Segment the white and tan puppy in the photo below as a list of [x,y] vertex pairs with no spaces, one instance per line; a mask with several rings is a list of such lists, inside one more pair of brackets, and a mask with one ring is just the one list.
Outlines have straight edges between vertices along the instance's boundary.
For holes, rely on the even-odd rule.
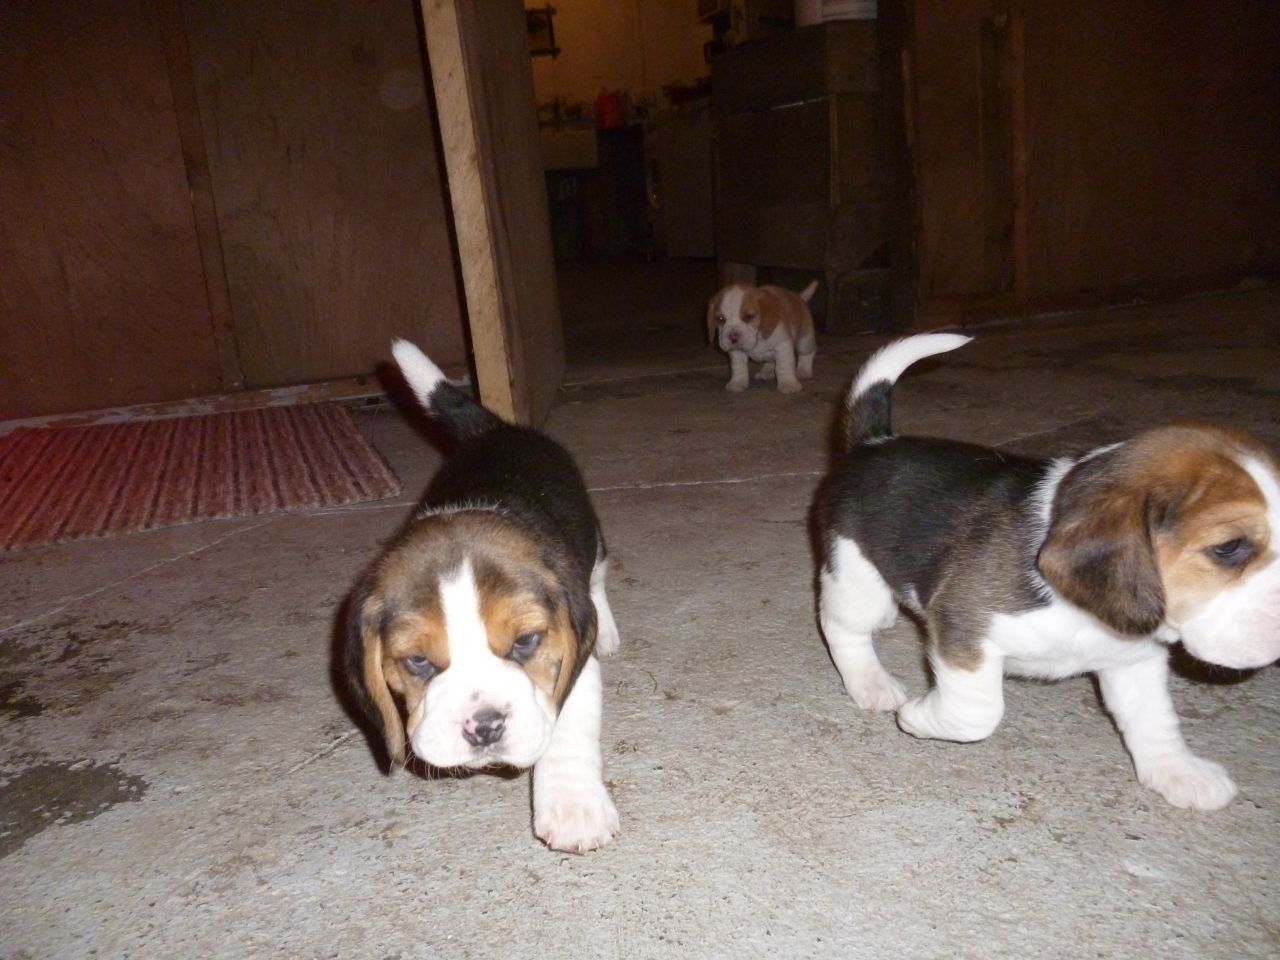
[[[949,440],[894,436],[890,422],[891,386],[912,362],[962,346],[969,337],[935,333],[894,342],[873,356],[858,375],[847,398],[848,451],[830,479],[824,514],[824,560],[820,575],[820,621],[833,659],[851,696],[863,709],[896,710],[901,729],[918,737],[974,742],[993,734],[1004,713],[1002,686],[1005,673],[1048,680],[1093,672],[1142,782],[1176,806],[1205,810],[1223,807],[1237,791],[1223,767],[1194,755],[1185,744],[1167,687],[1168,645],[1177,641],[1202,661],[1234,668],[1261,667],[1280,658],[1280,466],[1257,440],[1233,429],[1197,424],[1158,428],[1078,456],[1041,462]],[[912,700],[875,657],[872,634],[894,622],[899,604],[925,619],[935,686]]]
[[441,371],[412,344],[398,340],[392,348],[401,370],[426,411],[447,430],[458,446],[436,476],[412,520],[360,582],[350,600],[344,663],[351,685],[384,739],[393,765],[406,762],[406,748],[438,768],[533,767],[533,810],[535,834],[556,850],[583,852],[605,846],[618,830],[618,814],[603,782],[600,744],[602,685],[596,650],[609,654],[618,648],[618,632],[603,588],[607,564],[603,539],[577,467],[564,449],[540,432],[508,425],[447,383]]
[[814,280],[799,294],[781,287],[732,284],[719,290],[709,303],[707,314],[708,335],[730,356],[731,376],[725,389],[735,392],[746,390],[749,379],[749,360],[763,364],[757,375],[761,381],[776,378],[778,391],[792,394],[803,389],[798,380],[811,378],[816,345],[813,319],[808,304],[817,287]]

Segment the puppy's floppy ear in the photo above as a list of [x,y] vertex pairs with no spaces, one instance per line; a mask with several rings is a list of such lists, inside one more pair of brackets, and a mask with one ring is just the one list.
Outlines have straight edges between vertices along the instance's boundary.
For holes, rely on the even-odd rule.
[[1109,454],[1102,454],[1077,466],[1063,479],[1055,497],[1048,534],[1037,556],[1037,566],[1047,582],[1066,599],[1093,614],[1106,625],[1123,634],[1139,636],[1153,632],[1165,618],[1165,598],[1153,544],[1150,499],[1141,485]]
[[345,673],[349,683],[366,714],[382,734],[393,768],[406,762],[404,725],[382,669],[382,604],[373,596],[371,584],[365,580],[354,592],[348,605],[344,655]]
[[720,293],[718,292],[709,299],[707,307],[706,318],[707,337],[708,342],[714,345],[715,341],[716,316],[720,297]]
[[559,596],[560,614],[565,620],[575,642],[566,655],[566,661],[556,682],[555,697],[557,704],[562,706],[576,679],[594,651],[598,633],[598,622],[596,608],[589,591],[584,585],[564,585]]

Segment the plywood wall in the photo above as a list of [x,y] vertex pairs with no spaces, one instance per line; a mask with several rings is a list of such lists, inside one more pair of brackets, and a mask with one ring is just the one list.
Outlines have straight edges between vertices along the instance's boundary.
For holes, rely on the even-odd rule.
[[1061,288],[1190,291],[1232,284],[1248,273],[1280,270],[1280,4],[1225,0],[1213,4],[1134,0],[1121,4],[1093,1],[1025,5],[1028,236],[1027,293],[1033,300]]
[[367,373],[384,358],[392,335],[412,337],[443,365],[465,362],[459,284],[450,235],[439,149],[413,5],[409,0],[319,4],[306,0],[258,0],[226,4],[217,0],[183,0],[241,361],[247,386],[273,386]]
[[910,213],[899,220],[909,232],[915,303],[925,323],[1008,315],[1232,287],[1246,276],[1280,271],[1280,125],[1275,122],[1280,96],[1280,5],[1237,0],[1203,4],[1154,0],[1026,3],[1015,0],[913,0],[888,20],[893,54],[886,59],[902,92],[894,114],[903,127]]
[[223,387],[169,81],[162,28],[151,0],[87,0],[77,3],[0,3],[0,221],[0,420],[213,393]]

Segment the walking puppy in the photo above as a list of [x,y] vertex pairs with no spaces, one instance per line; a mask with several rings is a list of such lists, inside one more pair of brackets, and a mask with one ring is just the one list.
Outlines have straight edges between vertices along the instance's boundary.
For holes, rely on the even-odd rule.
[[368,713],[381,730],[393,763],[405,763],[406,748],[436,767],[533,766],[534,833],[554,849],[581,853],[604,846],[618,830],[618,815],[602,780],[600,733],[602,686],[595,650],[611,654],[620,642],[605,592],[606,551],[581,475],[568,454],[544,434],[508,425],[447,383],[441,371],[411,343],[396,341],[392,353],[421,404],[457,441],[457,449],[435,478],[416,515],[357,586],[350,605],[344,668]]
[[[1280,470],[1272,453],[1242,432],[1206,425],[1166,426],[1077,457],[1038,462],[959,442],[894,436],[889,422],[892,385],[917,360],[961,347],[969,337],[934,333],[894,342],[872,357],[855,380],[847,400],[849,450],[831,479],[824,525],[825,557],[820,576],[820,620],[833,659],[854,702],[869,710],[897,710],[900,728],[917,737],[976,742],[990,735],[1003,717],[1003,674],[1053,679],[1094,671],[1141,781],[1176,806],[1207,810],[1225,806],[1237,790],[1224,768],[1194,755],[1185,744],[1167,687],[1168,645],[1178,640],[1200,660],[1233,668],[1259,667],[1280,658]],[[899,603],[925,619],[935,686],[912,701],[874,655],[872,634],[894,623]]]
[[808,303],[818,286],[815,280],[798,294],[782,287],[735,284],[724,287],[709,302],[707,315],[708,335],[730,356],[731,376],[725,389],[734,392],[746,390],[749,378],[749,360],[764,364],[756,376],[763,381],[776,377],[778,390],[783,393],[799,392],[802,388],[799,379],[811,378],[816,345],[813,322]]

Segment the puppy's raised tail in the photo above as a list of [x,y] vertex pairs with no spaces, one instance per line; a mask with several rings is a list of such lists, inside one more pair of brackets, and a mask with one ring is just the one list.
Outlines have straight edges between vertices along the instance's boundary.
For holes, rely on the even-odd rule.
[[807,303],[811,300],[818,287],[818,280],[813,280],[801,291],[797,294],[801,299]]
[[444,374],[417,346],[403,339],[394,339],[392,343],[392,352],[402,374],[426,412],[444,426],[455,439],[462,440],[482,435],[504,424],[502,420],[481,406],[465,393],[449,384]]
[[883,347],[868,360],[855,379],[845,401],[847,447],[892,436],[891,413],[892,386],[907,368],[921,359],[956,349],[968,343],[973,338],[960,334],[939,333],[917,335],[892,342]]

